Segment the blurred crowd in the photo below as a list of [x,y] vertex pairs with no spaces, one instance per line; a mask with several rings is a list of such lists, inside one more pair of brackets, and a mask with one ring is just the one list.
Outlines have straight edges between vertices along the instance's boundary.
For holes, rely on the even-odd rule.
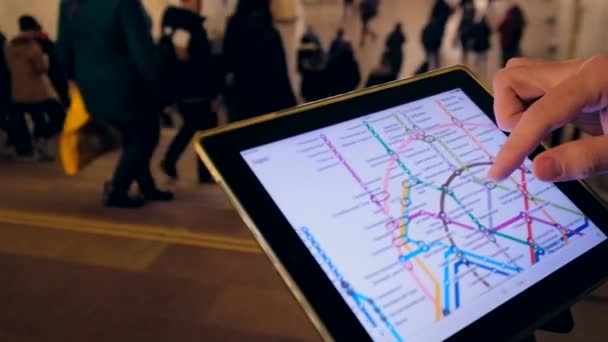
[[[92,118],[110,126],[120,133],[123,151],[112,177],[104,186],[102,201],[105,206],[135,208],[149,201],[171,201],[174,194],[159,189],[150,171],[150,160],[158,144],[161,124],[172,125],[172,120],[165,113],[173,108],[184,120],[159,165],[168,178],[178,179],[177,162],[197,131],[211,128],[218,125],[217,111],[225,107],[230,121],[242,120],[297,105],[298,97],[292,88],[283,41],[274,23],[269,0],[240,0],[228,23],[219,49],[213,48],[205,29],[201,0],[181,0],[177,6],[168,6],[162,18],[160,39],[153,39],[151,20],[140,1],[106,0],[61,0],[57,41],[53,42],[38,21],[33,16],[23,15],[18,20],[20,34],[9,39],[0,33],[0,129],[6,133],[6,145],[18,159],[44,161],[55,160],[55,154],[49,142],[61,133],[68,108],[72,86],[77,87]],[[326,49],[311,25],[302,36],[297,51],[297,70],[301,76],[299,94],[306,102],[353,91],[360,86],[372,86],[399,79],[404,61],[404,45],[410,41],[401,23],[397,22],[384,41],[384,49],[378,65],[363,79],[352,42],[348,40],[343,29],[339,29]],[[490,27],[485,13],[478,13],[473,0],[462,0],[455,7],[444,0],[436,0],[426,24],[419,33],[419,45],[425,52],[426,60],[417,68],[420,73],[441,67],[441,50],[448,20],[456,11],[462,11],[455,44],[460,45],[464,63],[473,55],[479,63],[485,63],[494,30],[499,34],[503,62],[522,53],[520,47],[526,24],[521,7],[513,5],[497,27]],[[363,49],[369,39],[379,39],[372,27],[382,5],[382,0],[343,0],[345,17],[349,13],[357,13],[362,25],[359,46]],[[212,181],[209,173],[199,160],[198,174],[201,184]],[[130,190],[134,182],[140,191],[135,196]]]

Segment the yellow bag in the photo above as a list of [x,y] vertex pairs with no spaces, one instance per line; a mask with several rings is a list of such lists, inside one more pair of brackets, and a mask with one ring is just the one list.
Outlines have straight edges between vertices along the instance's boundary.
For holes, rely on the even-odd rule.
[[67,175],[75,175],[100,156],[117,148],[120,146],[120,135],[108,125],[92,119],[87,110],[79,90],[76,86],[70,86],[71,100],[71,105],[66,114],[64,125],[59,141],[59,152],[60,158],[64,171]]

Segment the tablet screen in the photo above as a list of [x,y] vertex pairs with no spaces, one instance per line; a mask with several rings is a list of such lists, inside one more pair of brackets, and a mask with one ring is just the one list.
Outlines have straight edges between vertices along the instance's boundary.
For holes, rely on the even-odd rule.
[[554,185],[536,180],[530,170],[531,164],[529,159],[506,180],[498,183],[488,181],[485,176],[506,136],[461,89],[454,90],[241,152],[242,156],[372,338],[379,341],[439,341],[449,337],[540,280],[605,240],[606,236]]

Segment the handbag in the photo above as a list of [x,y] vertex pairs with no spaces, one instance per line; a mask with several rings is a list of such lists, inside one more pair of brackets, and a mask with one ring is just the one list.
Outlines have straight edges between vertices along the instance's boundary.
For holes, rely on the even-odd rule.
[[79,90],[76,86],[70,85],[70,92],[72,100],[67,113],[62,132],[59,139],[59,152],[60,158],[64,171],[67,175],[75,175],[81,171],[88,165],[103,155],[115,150],[121,146],[120,134],[116,130],[106,123],[93,119],[88,112]]

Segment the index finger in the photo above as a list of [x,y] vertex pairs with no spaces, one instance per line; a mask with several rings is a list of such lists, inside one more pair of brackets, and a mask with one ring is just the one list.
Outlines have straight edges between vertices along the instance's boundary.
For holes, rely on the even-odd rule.
[[507,177],[522,164],[524,160],[540,143],[545,135],[553,130],[566,124],[584,107],[588,105],[593,96],[594,91],[588,88],[586,83],[580,73],[575,73],[550,90],[541,98],[525,111],[496,158],[494,164],[488,172],[488,179],[501,180]]

